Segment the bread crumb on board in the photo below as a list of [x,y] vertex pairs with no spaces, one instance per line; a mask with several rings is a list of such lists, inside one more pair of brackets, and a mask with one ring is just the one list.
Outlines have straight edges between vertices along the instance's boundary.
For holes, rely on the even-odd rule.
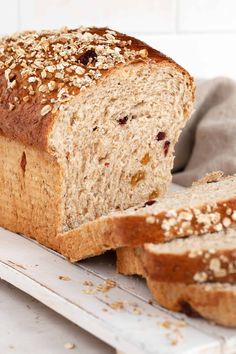
[[84,281],[83,285],[86,286],[93,286],[94,285],[92,281],[91,281],[85,280],[87,281]]
[[70,281],[71,279],[69,276],[59,275],[58,278],[60,280],[66,281]]
[[137,306],[139,305],[133,305],[133,311],[132,309],[133,314],[137,315],[141,315],[142,313],[141,309]]
[[75,348],[76,347],[74,343],[71,343],[69,342],[64,344],[64,348],[70,350]]
[[97,291],[105,293],[109,291],[111,289],[117,286],[117,284],[114,280],[110,279],[106,279],[103,283],[98,285],[96,288]]
[[103,283],[99,284],[95,287],[94,288],[94,284],[90,281],[86,280],[83,284],[85,287],[85,289],[83,289],[83,293],[91,295],[91,294],[95,294],[99,292],[106,293],[111,289],[117,286],[117,284],[114,280],[107,278]]
[[124,302],[122,301],[118,301],[114,302],[108,305],[113,309],[116,310],[120,310],[124,308]]
[[174,321],[166,320],[162,322],[158,322],[158,325],[167,330],[166,337],[169,342],[172,346],[175,346],[183,340],[183,335],[181,332],[181,328],[182,328],[186,327],[186,323],[185,320]]

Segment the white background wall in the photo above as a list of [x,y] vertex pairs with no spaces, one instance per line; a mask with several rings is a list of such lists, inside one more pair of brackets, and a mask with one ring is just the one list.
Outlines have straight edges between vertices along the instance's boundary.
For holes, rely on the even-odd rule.
[[124,32],[137,36],[172,57],[190,71],[194,76],[203,77],[211,77],[219,75],[225,75],[236,79],[236,0],[0,0],[0,34],[10,33],[18,30],[62,27],[66,25],[75,27],[82,24],[87,25],[109,26]]

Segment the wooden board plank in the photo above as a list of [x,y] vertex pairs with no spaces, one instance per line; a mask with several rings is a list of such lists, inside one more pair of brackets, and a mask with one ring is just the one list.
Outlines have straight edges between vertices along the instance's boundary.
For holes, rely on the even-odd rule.
[[[107,292],[101,291],[105,273],[100,273],[101,264],[97,269],[95,263],[92,267],[84,262],[80,265],[72,265],[61,257],[29,240],[6,230],[0,229],[0,277],[26,292],[70,320],[124,353],[140,354],[159,353],[180,354],[189,353],[221,353],[221,343],[219,337],[210,335],[181,321],[158,307],[150,304],[143,298],[132,293],[119,284],[121,276],[117,277],[118,285]],[[114,265],[105,263],[105,268],[110,269],[109,278],[115,274]],[[92,282],[93,286],[85,286],[84,282]],[[120,306],[120,309],[113,309]]]
[[70,354],[115,354],[115,350],[106,344],[58,314],[41,303],[5,281],[0,280],[0,344],[0,354],[69,354],[67,347],[71,344],[74,347]]
[[[120,287],[143,300],[147,302],[151,299],[153,300],[151,294],[146,285],[145,280],[137,276],[123,276],[115,272],[115,252],[113,253],[105,254],[102,256],[91,259],[83,260],[85,261],[80,262],[80,266],[84,267],[84,270],[88,270],[100,276],[104,279],[113,277],[114,280],[118,282]],[[193,319],[186,316],[182,314],[174,313],[161,308],[161,310],[169,314],[170,312],[172,316],[177,319],[180,320],[184,319],[190,326],[195,328],[219,339],[221,342],[223,353],[232,354],[236,353],[236,329],[225,328],[206,321],[202,319]],[[158,304],[154,302],[153,305],[155,307],[160,308]]]

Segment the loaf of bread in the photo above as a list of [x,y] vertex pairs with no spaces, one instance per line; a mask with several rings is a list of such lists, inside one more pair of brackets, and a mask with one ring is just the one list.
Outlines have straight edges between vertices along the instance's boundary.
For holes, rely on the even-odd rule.
[[222,284],[217,282],[213,283],[208,283],[208,282],[201,284],[197,283],[189,284],[173,281],[159,281],[155,279],[155,276],[149,274],[149,269],[144,266],[143,258],[142,254],[143,250],[132,248],[122,248],[117,251],[117,268],[120,273],[128,275],[137,274],[146,277],[147,285],[158,304],[172,311],[181,312],[193,317],[201,317],[222,325],[232,327],[236,327],[236,314],[234,310],[236,307],[236,285],[227,283]]
[[[105,28],[82,28],[70,30],[65,28],[57,31],[25,32],[1,38],[0,45],[0,225],[10,230],[24,234],[77,260],[104,251],[107,246],[97,247],[97,230],[91,226],[80,228],[88,223],[115,210],[123,210],[164,194],[171,179],[174,146],[191,112],[194,96],[194,83],[189,74],[172,60],[139,40]],[[70,237],[66,242],[70,230],[75,230],[76,242]]]

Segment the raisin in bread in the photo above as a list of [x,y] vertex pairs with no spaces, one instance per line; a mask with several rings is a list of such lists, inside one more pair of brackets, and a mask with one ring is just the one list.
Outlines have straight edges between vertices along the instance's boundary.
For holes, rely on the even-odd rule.
[[[76,260],[102,252],[107,247],[98,247],[96,229],[80,227],[113,210],[122,210],[164,194],[170,182],[174,146],[191,112],[195,90],[193,80],[186,70],[161,53],[136,39],[106,28],[81,28],[71,30],[66,28],[57,31],[25,32],[0,38],[0,225],[13,231],[30,236]],[[67,232],[76,229],[76,244],[69,238],[67,243]]]
[[192,317],[202,317],[206,319],[225,326],[234,327],[236,326],[236,314],[234,310],[236,306],[236,286],[228,283],[209,283],[197,284],[199,283],[188,284],[179,282],[159,281],[149,276],[148,271],[145,267],[141,255],[143,251],[136,248],[124,248],[117,251],[117,267],[120,272],[127,275],[138,274],[146,278],[147,284],[153,296],[158,303],[169,310],[178,312],[182,312]]

